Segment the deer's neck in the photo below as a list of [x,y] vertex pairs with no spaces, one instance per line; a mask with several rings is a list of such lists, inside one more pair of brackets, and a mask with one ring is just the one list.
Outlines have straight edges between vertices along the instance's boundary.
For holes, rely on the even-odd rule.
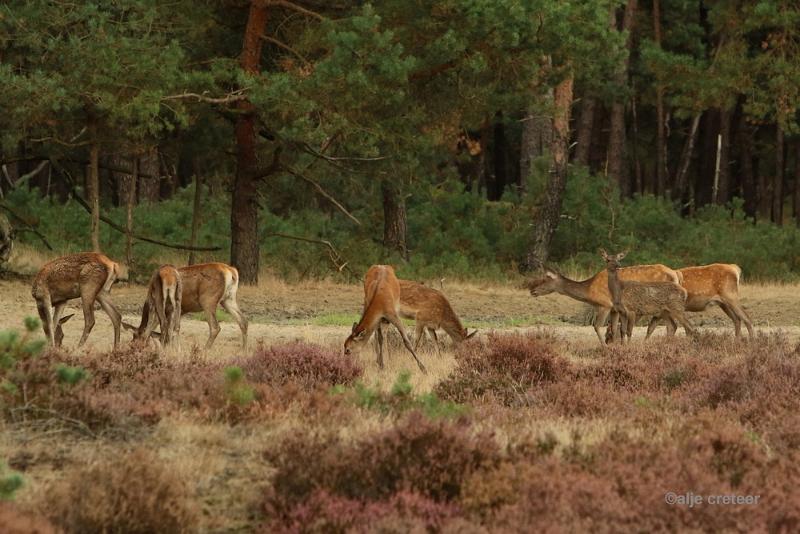
[[618,275],[618,271],[615,269],[607,269],[608,286],[609,292],[613,303],[617,306],[620,302],[621,298],[621,284]]
[[591,288],[594,277],[583,281],[577,281],[562,277],[561,280],[560,293],[580,301],[593,305],[598,305],[599,303],[597,299],[592,295]]

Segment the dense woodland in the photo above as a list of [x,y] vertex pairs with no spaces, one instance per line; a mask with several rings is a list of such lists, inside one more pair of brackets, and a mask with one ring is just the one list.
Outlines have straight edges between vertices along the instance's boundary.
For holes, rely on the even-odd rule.
[[[787,277],[800,270],[794,253],[800,221],[800,5],[790,0],[527,0],[449,0],[352,2],[131,0],[68,2],[35,0],[6,2],[0,9],[1,206],[24,240],[57,248],[109,250],[133,264],[172,249],[231,261],[246,283],[256,283],[261,266],[279,268],[282,261],[323,267],[294,267],[297,275],[355,271],[375,261],[405,262],[416,272],[502,273],[536,268],[549,259],[564,263],[595,256],[596,245],[633,247],[639,261],[737,261],[760,276]],[[756,271],[759,262],[772,262],[768,270]]]

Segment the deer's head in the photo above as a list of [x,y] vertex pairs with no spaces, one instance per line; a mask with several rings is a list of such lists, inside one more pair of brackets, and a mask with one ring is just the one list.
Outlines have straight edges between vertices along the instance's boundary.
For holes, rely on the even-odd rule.
[[344,344],[344,354],[349,356],[352,352],[352,350],[367,340],[367,332],[365,328],[357,324],[359,323],[354,323],[351,332]]
[[604,249],[600,249],[600,254],[606,263],[608,271],[614,271],[620,267],[620,263],[622,259],[627,255],[627,250],[614,255],[608,254]]
[[562,278],[559,272],[549,268],[544,268],[544,277],[537,279],[530,280],[524,284],[524,287],[528,289],[531,295],[535,297],[543,296],[557,291],[561,284]]

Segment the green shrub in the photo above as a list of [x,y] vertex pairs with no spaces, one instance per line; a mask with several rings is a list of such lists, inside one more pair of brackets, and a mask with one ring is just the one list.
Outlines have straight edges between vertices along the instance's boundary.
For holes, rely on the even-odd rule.
[[18,473],[8,472],[4,463],[0,462],[0,501],[6,500],[10,500],[13,498],[14,494],[23,484],[23,479]]

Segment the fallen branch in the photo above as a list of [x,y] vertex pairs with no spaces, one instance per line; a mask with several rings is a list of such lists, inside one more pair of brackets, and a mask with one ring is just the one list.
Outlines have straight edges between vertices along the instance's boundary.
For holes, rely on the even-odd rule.
[[172,100],[193,99],[199,102],[214,104],[223,104],[232,103],[244,100],[248,97],[244,94],[243,94],[246,89],[241,89],[222,97],[212,97],[206,96],[205,92],[201,94],[190,92],[185,92],[181,94],[161,97],[161,100]]
[[313,243],[322,245],[328,248],[329,256],[332,262],[337,269],[338,272],[345,270],[358,280],[362,280],[361,276],[360,276],[348,267],[348,261],[344,261],[344,259],[339,252],[330,242],[330,241],[286,234],[280,233],[271,233],[264,236],[265,237],[277,237],[299,241]]
[[313,186],[319,193],[333,204],[346,216],[359,226],[361,225],[360,221],[353,215],[340,203],[332,196],[328,193],[314,180],[288,167],[284,166],[284,170],[295,177],[305,181]]

